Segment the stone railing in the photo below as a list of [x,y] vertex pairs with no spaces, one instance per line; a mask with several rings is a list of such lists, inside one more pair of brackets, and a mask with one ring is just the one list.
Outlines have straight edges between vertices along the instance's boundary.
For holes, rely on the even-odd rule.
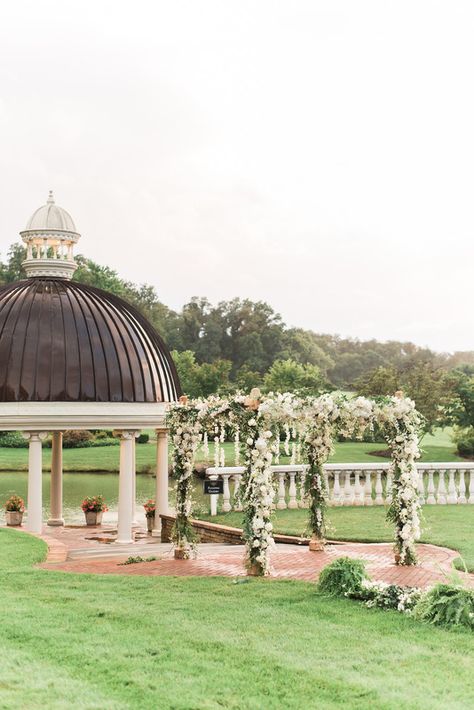
[[[328,501],[331,506],[350,506],[385,505],[390,503],[391,497],[390,493],[392,481],[388,463],[366,463],[362,464],[325,464],[324,471],[326,485],[329,492]],[[417,467],[419,479],[418,486],[420,503],[429,505],[460,504],[474,504],[474,463],[460,462],[450,463],[419,463]],[[304,465],[279,465],[272,467],[274,477],[275,497],[275,508],[280,509],[292,509],[309,507],[304,495],[304,479],[308,468]],[[241,506],[236,501],[236,494],[240,485],[244,467],[221,467],[206,469],[206,476],[212,480],[223,479],[223,495],[210,495],[210,515],[217,515],[218,505],[222,511],[241,510]]]

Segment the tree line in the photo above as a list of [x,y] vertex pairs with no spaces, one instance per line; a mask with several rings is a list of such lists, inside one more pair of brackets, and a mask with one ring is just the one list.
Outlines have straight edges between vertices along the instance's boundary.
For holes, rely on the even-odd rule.
[[[425,418],[427,431],[444,422],[456,423],[464,438],[474,432],[474,351],[439,353],[409,342],[368,340],[364,341],[287,326],[277,312],[266,302],[239,298],[212,304],[206,298],[194,297],[177,312],[161,302],[154,287],[147,284],[138,285],[121,278],[116,271],[80,255],[76,259],[78,267],[73,279],[111,292],[133,304],[152,324],[162,336],[172,352],[185,392],[191,396],[206,396],[215,392],[228,392],[240,389],[248,391],[255,385],[265,390],[293,391],[308,394],[337,389],[354,391],[368,396],[390,394],[401,388],[414,399]],[[17,243],[11,246],[5,260],[0,260],[0,283],[4,284],[23,278],[21,263],[25,257],[25,248]]]

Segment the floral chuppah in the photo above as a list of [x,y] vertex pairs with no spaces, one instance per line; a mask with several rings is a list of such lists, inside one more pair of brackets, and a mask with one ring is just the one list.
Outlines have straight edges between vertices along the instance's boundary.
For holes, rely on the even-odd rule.
[[196,541],[190,520],[192,508],[192,478],[195,454],[201,442],[206,450],[209,431],[215,442],[215,460],[222,468],[225,464],[224,448],[220,446],[229,434],[234,433],[236,450],[243,446],[245,454],[245,470],[239,491],[244,513],[243,527],[249,574],[270,574],[270,555],[273,543],[271,516],[274,496],[271,463],[279,459],[281,430],[286,433],[285,452],[291,454],[292,464],[303,454],[309,465],[305,478],[305,490],[309,500],[311,541],[310,550],[323,549],[325,529],[326,486],[323,474],[323,465],[332,451],[334,438],[339,434],[356,438],[361,436],[376,423],[381,426],[391,451],[394,479],[391,505],[387,516],[395,523],[396,562],[407,565],[416,563],[415,542],[420,537],[416,461],[419,455],[418,432],[421,421],[413,402],[398,392],[396,396],[375,401],[359,397],[351,399],[338,395],[325,394],[319,397],[301,399],[289,393],[262,396],[258,390],[253,390],[248,398],[240,394],[227,398],[211,397],[205,400],[190,401],[185,397],[171,408],[168,421],[173,438],[173,465],[176,477],[176,519],[173,537],[176,545],[175,556],[188,557]]

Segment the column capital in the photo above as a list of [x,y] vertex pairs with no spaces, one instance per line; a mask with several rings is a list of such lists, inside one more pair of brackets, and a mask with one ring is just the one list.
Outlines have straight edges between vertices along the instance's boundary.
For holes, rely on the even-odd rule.
[[141,432],[141,430],[114,430],[113,434],[118,437],[122,440],[128,440],[133,439],[131,440],[138,438]]
[[168,435],[169,430],[167,429],[156,429],[157,438],[161,438],[162,439],[167,437]]
[[35,442],[40,441],[42,441],[41,442],[45,440],[48,434],[48,432],[40,431],[23,431],[21,433],[24,439]]

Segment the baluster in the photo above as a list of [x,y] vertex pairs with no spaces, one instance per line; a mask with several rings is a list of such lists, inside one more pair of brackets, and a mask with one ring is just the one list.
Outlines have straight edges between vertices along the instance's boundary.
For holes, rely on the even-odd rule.
[[[217,510],[219,494],[210,494],[209,499],[210,497],[210,515],[212,516],[216,516],[217,514]],[[213,481],[217,481],[219,477],[217,474],[209,474],[209,480]]]
[[445,471],[441,469],[439,471],[438,489],[437,498],[437,503],[443,505],[447,503],[446,494],[445,477]]
[[458,504],[467,504],[466,494],[465,471],[464,469],[459,469],[459,491]]
[[474,470],[470,469],[469,488],[469,496],[468,503],[470,504],[474,504]]
[[366,470],[365,475],[364,498],[364,503],[367,507],[373,505],[372,492],[372,485],[371,472]]
[[418,470],[418,487],[419,501],[420,505],[424,505],[425,503],[424,477],[424,471],[419,469]]
[[431,505],[436,503],[435,493],[434,476],[434,470],[430,469],[428,472],[428,484],[427,491],[428,495],[426,503]]
[[231,510],[230,497],[230,493],[229,482],[230,474],[221,474],[224,482],[223,489],[223,504],[222,509],[224,512],[228,512]]
[[391,505],[392,499],[393,476],[393,475],[391,471],[387,471],[386,484],[386,503]]
[[306,496],[305,484],[307,472],[304,468],[300,476],[300,494],[299,507],[304,508],[309,508],[309,502],[307,494]]
[[323,468],[323,480],[326,498],[328,502],[330,499],[330,488],[329,479],[327,471]]
[[286,498],[285,484],[286,472],[282,471],[278,471],[278,501],[276,505],[277,509],[286,509],[287,507],[285,496]]
[[363,505],[363,493],[362,488],[360,484],[360,471],[356,470],[354,473],[354,505],[357,506]]
[[351,472],[346,470],[345,474],[344,495],[344,500],[343,502],[344,506],[348,506],[352,505],[352,498],[353,494],[351,486]]
[[295,478],[296,475],[295,472],[289,472],[290,481],[289,490],[289,499],[288,508],[293,509],[298,508],[297,497],[297,492]]
[[339,475],[340,475],[339,471],[334,471],[333,495],[333,504],[336,506],[341,506],[343,503],[340,484]]
[[233,507],[235,511],[242,511],[242,505],[239,499],[239,489],[240,489],[242,474],[234,474],[233,478],[234,482],[234,505]]
[[448,491],[447,502],[450,504],[457,504],[457,494],[454,477],[455,471],[451,468],[448,472],[449,479],[448,484]]
[[384,503],[383,493],[382,478],[382,471],[377,469],[376,473],[375,494],[375,505],[383,505]]

